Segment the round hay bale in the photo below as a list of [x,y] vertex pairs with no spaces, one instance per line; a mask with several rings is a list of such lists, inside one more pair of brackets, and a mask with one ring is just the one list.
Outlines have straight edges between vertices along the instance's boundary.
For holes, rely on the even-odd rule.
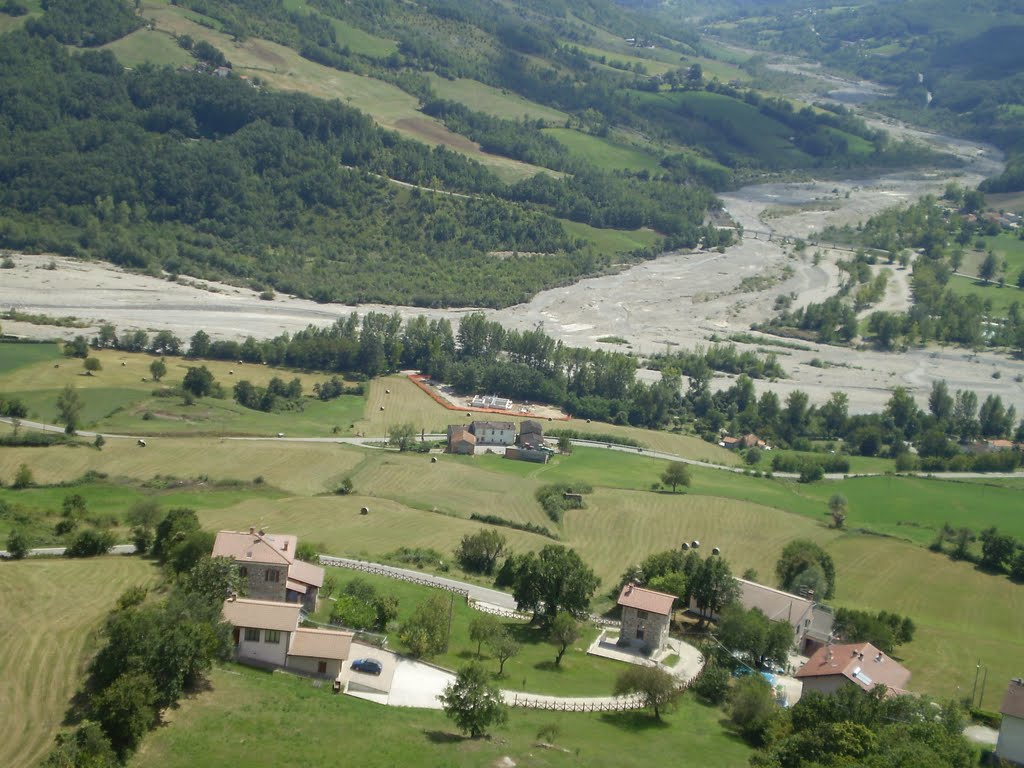
[[369,513],[369,508],[367,507],[362,507],[360,510],[360,515],[368,515]]
[[431,457],[431,463],[437,463],[437,457],[435,456],[436,457]]
[[385,408],[382,404],[379,408],[380,411],[384,411],[385,409]]
[[690,545],[692,549],[697,549],[701,546],[699,540],[693,540]]
[[721,551],[719,547],[714,547],[712,550],[712,554],[713,556],[717,556],[721,554]]
[[391,394],[390,389],[386,389],[385,392],[386,395],[390,395]]
[[690,545],[687,542],[683,542],[681,546],[681,550],[686,551],[690,549]]

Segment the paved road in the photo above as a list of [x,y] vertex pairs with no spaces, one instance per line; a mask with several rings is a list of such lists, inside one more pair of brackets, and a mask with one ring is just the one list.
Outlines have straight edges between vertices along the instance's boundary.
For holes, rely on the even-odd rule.
[[[29,550],[28,555],[30,557],[63,556],[67,547],[46,547],[44,548],[34,548]],[[108,550],[108,554],[113,555],[129,555],[135,553],[136,549],[135,544],[119,544],[112,547]],[[5,550],[0,550],[0,558],[5,559],[10,557],[9,553]]]

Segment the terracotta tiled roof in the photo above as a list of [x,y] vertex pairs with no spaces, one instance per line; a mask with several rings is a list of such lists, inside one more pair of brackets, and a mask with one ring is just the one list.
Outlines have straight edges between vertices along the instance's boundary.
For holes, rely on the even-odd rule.
[[1001,706],[1000,711],[1004,716],[1008,715],[1012,717],[1024,719],[1024,681],[1020,678],[1016,678],[1010,682]]
[[223,614],[226,621],[236,627],[242,627],[293,632],[298,624],[300,605],[296,603],[284,603],[240,598],[226,600],[223,605]]
[[353,633],[336,631],[303,628],[295,631],[292,636],[288,654],[290,656],[345,660],[349,656]]
[[633,608],[663,615],[670,615],[676,596],[643,588],[630,583],[623,587],[618,600],[618,605]]
[[274,537],[256,532],[218,531],[212,553],[214,557],[230,557],[237,561],[282,565],[291,563],[296,543],[295,536],[284,536]]
[[288,579],[301,582],[306,585],[313,586],[318,588],[322,586],[325,573],[322,568],[300,560],[295,560],[290,564],[288,574]]
[[856,644],[832,645],[820,648],[796,674],[797,678],[825,677],[840,675],[868,691],[879,684],[898,692],[904,692],[911,676],[907,669],[884,654],[870,643],[858,643]]
[[298,581],[293,580],[289,578],[286,581],[286,589],[305,595],[308,590],[308,586]]

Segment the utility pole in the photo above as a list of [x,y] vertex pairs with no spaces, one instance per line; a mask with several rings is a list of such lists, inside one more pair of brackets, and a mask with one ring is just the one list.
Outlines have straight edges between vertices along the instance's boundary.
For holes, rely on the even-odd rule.
[[986,666],[983,674],[981,691],[980,698],[978,703],[978,707],[983,709],[984,708],[983,704],[984,700],[985,689],[987,681],[987,666]]
[[977,691],[977,687],[978,679],[980,673],[981,667],[980,660],[979,658],[976,668],[976,674],[973,689],[972,687],[972,692],[971,707],[975,706],[975,696]]
[[453,614],[454,604],[454,592],[450,592],[450,607],[449,612],[447,633],[446,642],[446,646],[445,651],[447,652],[450,645],[450,638]]

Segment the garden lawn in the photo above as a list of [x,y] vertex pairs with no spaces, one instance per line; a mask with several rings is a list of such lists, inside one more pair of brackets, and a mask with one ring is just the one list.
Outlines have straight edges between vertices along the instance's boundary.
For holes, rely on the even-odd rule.
[[0,715],[4,736],[3,763],[10,768],[26,768],[38,765],[49,750],[72,697],[84,677],[86,654],[96,648],[95,632],[119,596],[130,586],[151,584],[155,579],[156,571],[148,562],[132,557],[105,557],[87,560],[37,559],[0,563],[0,638],[4,651],[0,656]]
[[1000,287],[998,282],[983,283],[980,279],[976,279],[959,275],[953,275],[947,285],[957,294],[963,296],[974,295],[985,301],[991,302],[991,312],[998,316],[1005,316],[1013,303],[1024,305],[1024,291],[1015,286],[1016,275],[1011,271],[1009,275],[1005,286]]
[[[495,765],[506,756],[523,768],[554,766],[584,766],[602,768],[664,764],[685,753],[688,764],[719,768],[732,768],[747,764],[751,750],[720,727],[722,713],[685,696],[678,710],[658,724],[646,713],[586,714],[525,710],[511,710],[508,724],[495,730],[491,739],[464,740],[441,711],[385,707],[350,697],[333,695],[327,687],[313,688],[309,680],[233,666],[214,670],[210,690],[183,702],[180,708],[168,714],[168,725],[150,734],[128,765],[137,767],[159,765],[168,768],[243,763],[254,768],[294,763],[299,749],[303,765],[333,765],[340,759],[367,768],[392,768],[396,766],[443,766],[473,768]],[[544,727],[555,727],[555,750],[537,747],[538,733]],[[296,723],[302,723],[301,745],[296,745]]]

